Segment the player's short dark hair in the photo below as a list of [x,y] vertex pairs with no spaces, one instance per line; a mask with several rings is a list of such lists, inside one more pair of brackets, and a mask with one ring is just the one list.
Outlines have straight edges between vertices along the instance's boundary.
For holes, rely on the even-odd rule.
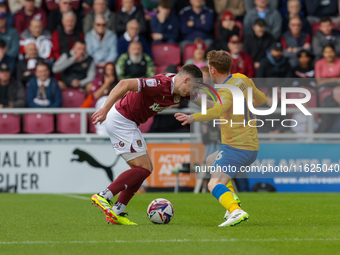
[[179,75],[184,74],[190,75],[193,78],[203,79],[203,75],[201,71],[196,65],[192,64],[187,64],[183,66],[182,67],[178,73]]
[[160,0],[158,6],[160,6],[167,9],[171,9],[172,7],[172,1],[170,0]]
[[257,25],[261,27],[266,27],[267,25],[264,19],[259,18],[257,19],[256,19],[253,25],[255,25],[253,26]]
[[213,50],[209,52],[208,51],[207,58],[210,66],[214,67],[217,71],[218,73],[222,74],[226,74],[230,73],[231,68],[232,64],[232,59],[231,55],[227,52],[222,50],[216,51],[217,50]]
[[323,17],[321,18],[319,23],[321,24],[322,23],[328,22],[332,23],[332,21],[330,17]]

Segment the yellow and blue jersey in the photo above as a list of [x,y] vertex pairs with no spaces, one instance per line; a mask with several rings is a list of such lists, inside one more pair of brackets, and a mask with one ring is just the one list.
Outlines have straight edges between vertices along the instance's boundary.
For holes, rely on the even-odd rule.
[[[262,105],[267,102],[266,96],[259,90],[256,87],[252,80],[241,74],[237,73],[229,76],[225,81],[224,84],[232,85],[237,87],[243,92],[245,110],[243,115],[233,115],[233,97],[230,89],[222,88],[217,90],[222,102],[222,106],[218,103],[212,108],[208,109],[206,115],[202,115],[201,113],[193,114],[195,121],[206,121],[220,118],[229,122],[221,125],[221,143],[239,149],[244,150],[255,151],[259,150],[259,143],[257,135],[257,128],[248,125],[248,121],[257,118],[248,110],[248,88],[252,88],[253,94],[253,103],[255,107]],[[255,126],[255,122],[250,123]],[[234,124],[239,123],[241,124]]]

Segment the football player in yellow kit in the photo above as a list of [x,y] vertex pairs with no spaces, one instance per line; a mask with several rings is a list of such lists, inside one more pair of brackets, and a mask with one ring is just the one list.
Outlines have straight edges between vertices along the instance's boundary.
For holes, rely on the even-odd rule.
[[218,94],[221,98],[222,104],[218,103],[211,108],[207,110],[206,114],[198,113],[191,115],[180,113],[175,114],[176,119],[182,122],[182,126],[192,122],[205,121],[209,121],[221,119],[221,136],[222,143],[219,151],[211,155],[214,159],[214,169],[208,187],[213,196],[230,212],[225,222],[219,225],[220,227],[236,225],[249,218],[248,213],[242,210],[233,195],[234,193],[229,183],[234,175],[239,171],[241,167],[248,166],[255,161],[258,153],[259,147],[256,124],[248,125],[249,121],[254,120],[256,117],[249,111],[247,106],[248,98],[248,88],[252,88],[253,103],[255,107],[260,106],[267,102],[266,96],[259,90],[256,87],[252,80],[241,74],[230,74],[232,62],[230,54],[222,50],[218,51],[209,51],[207,55],[209,66],[209,70],[212,81],[216,84],[223,84],[235,86],[242,91],[243,98],[237,98],[237,100],[244,100],[245,110],[243,115],[233,115],[233,95],[230,89],[222,88],[218,90]]

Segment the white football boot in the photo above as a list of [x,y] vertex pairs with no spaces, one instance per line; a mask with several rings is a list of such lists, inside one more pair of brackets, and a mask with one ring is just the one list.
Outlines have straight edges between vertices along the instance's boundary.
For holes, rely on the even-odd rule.
[[[238,196],[234,193],[232,193],[235,200],[238,204],[241,208],[241,202]],[[231,213],[230,213],[227,209],[223,219],[224,219],[226,222],[228,218]]]
[[230,213],[230,214],[225,222],[219,225],[219,227],[234,226],[241,223],[249,218],[249,214],[242,210],[238,209]]

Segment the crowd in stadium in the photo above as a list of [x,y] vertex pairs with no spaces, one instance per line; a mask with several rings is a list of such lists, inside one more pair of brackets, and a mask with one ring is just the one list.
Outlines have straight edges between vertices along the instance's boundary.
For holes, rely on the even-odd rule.
[[[340,57],[340,28],[339,5],[338,0],[124,0],[0,0],[0,108],[19,108],[24,107],[47,108],[74,106],[67,104],[67,92],[80,93],[82,99],[76,107],[95,107],[99,100],[110,92],[120,79],[143,77],[150,77],[161,72],[176,72],[181,65],[191,63],[197,65],[208,78],[209,73],[205,56],[208,51],[222,49],[230,52],[233,59],[232,73],[241,73],[251,78],[276,78],[255,81],[256,85],[271,99],[271,86],[306,86],[313,94],[309,106],[340,107]],[[172,116],[156,116],[149,132],[158,132],[187,131]],[[315,131],[322,132],[340,132],[340,116],[325,114],[316,122]],[[286,131],[279,127],[267,127],[258,130],[262,132],[280,133]],[[299,129],[293,132],[306,132],[307,125]],[[180,108],[187,107],[185,103],[178,106]]]

